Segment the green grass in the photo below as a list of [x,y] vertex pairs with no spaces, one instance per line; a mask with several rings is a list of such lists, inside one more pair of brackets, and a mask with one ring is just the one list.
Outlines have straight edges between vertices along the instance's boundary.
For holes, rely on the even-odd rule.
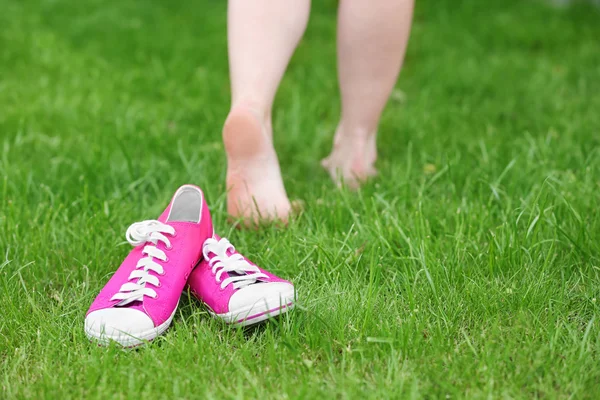
[[[224,185],[225,163],[220,131],[229,103],[226,51],[226,4],[221,1],[0,1],[0,394],[0,398],[269,398],[598,398],[600,394],[600,44],[600,11],[585,5],[558,10],[533,1],[417,1],[414,29],[398,89],[382,120],[378,146],[380,176],[357,193],[336,190],[317,161],[328,153],[340,109],[335,68],[335,1],[314,2],[311,23],[280,88],[274,114],[275,139],[289,196],[306,201],[306,212],[286,229],[266,228],[258,232],[233,230],[226,220]],[[167,335],[136,351],[93,346],[83,334],[83,319],[88,306],[130,248],[123,244],[125,228],[134,221],[156,217],[179,184],[190,182],[204,187],[217,228],[253,260],[296,284],[301,299],[296,311],[251,331],[230,328],[210,318],[203,306],[185,296]]]

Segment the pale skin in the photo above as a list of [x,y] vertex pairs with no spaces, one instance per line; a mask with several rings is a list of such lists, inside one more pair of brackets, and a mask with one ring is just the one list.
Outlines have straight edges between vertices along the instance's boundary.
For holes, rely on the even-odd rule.
[[[228,161],[227,180],[228,195],[227,202],[229,214],[250,223],[266,220],[287,220],[293,209],[284,188],[277,156],[273,147],[273,135],[271,123],[272,106],[276,91],[290,59],[307,25],[311,0],[228,0],[228,39],[232,105],[223,130],[223,138]],[[401,68],[409,36],[414,4],[414,0],[340,0],[338,11],[337,40],[338,74],[341,93],[341,114],[334,138],[332,151],[321,163],[337,185],[343,183],[354,189],[376,172],[374,165],[376,158],[376,134],[382,112],[394,86]]]

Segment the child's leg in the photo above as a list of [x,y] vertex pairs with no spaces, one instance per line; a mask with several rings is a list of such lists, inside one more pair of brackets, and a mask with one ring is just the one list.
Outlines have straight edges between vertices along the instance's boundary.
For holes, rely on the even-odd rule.
[[323,160],[322,164],[330,173],[333,179],[339,183],[342,178],[350,187],[356,187],[361,181],[376,173],[374,166],[376,155],[376,132],[381,114],[396,81],[403,59],[409,35],[413,9],[413,0],[341,0],[338,12],[338,69],[342,100],[342,113],[335,135],[333,149],[329,157]]
[[234,217],[246,217],[251,220],[279,218],[285,220],[290,210],[290,204],[284,188],[277,157],[272,144],[271,107],[277,88],[291,56],[305,29],[309,17],[310,0],[283,1],[279,0],[229,0],[228,13],[228,38],[232,101],[232,107],[225,123],[223,137],[228,163],[227,179],[228,199],[228,212]]

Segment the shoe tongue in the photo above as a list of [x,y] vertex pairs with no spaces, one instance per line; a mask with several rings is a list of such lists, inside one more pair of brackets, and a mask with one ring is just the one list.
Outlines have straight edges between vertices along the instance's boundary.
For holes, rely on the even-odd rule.
[[[236,270],[232,271],[228,271],[227,274],[230,276],[237,276],[248,275],[248,272],[241,270]],[[236,250],[228,249],[226,253],[229,257],[235,254],[240,254],[235,251]],[[217,255],[211,251],[210,254],[214,256],[215,255]],[[244,260],[249,263],[249,262],[244,256]]]
[[[229,257],[230,257],[235,254],[236,254],[236,251],[229,249],[226,251],[226,255]],[[216,256],[217,254],[215,252],[211,251],[209,251],[209,255],[212,256]]]
[[190,186],[183,186],[176,193],[169,207],[161,216],[165,218],[165,222],[185,222],[198,223],[200,222],[203,203],[202,193],[197,188]]
[[[237,276],[248,275],[248,273],[244,271],[230,271],[226,273],[230,276]],[[226,251],[227,256],[231,256],[235,254],[240,254],[230,248]],[[217,234],[213,235],[213,239],[217,240],[218,241],[221,239]],[[261,283],[264,281],[260,279],[259,279],[254,282],[250,284],[254,284]],[[249,260],[244,257],[245,261],[251,264]],[[217,254],[211,251],[210,253],[214,256]]]
[[[253,274],[256,272],[238,271],[232,271],[228,273],[231,276],[237,276]],[[265,282],[261,277],[253,282],[249,283],[249,285],[252,285],[261,283]],[[227,255],[231,255],[237,252],[229,250]],[[244,257],[244,259],[248,264],[253,265],[249,260]]]

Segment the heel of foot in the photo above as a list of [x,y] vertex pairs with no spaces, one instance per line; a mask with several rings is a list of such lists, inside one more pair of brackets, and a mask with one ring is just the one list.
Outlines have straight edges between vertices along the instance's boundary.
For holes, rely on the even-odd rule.
[[245,158],[249,158],[265,152],[269,145],[269,141],[260,121],[253,111],[247,108],[238,108],[232,110],[226,120],[223,130],[223,139],[226,152],[228,156],[236,159]]

